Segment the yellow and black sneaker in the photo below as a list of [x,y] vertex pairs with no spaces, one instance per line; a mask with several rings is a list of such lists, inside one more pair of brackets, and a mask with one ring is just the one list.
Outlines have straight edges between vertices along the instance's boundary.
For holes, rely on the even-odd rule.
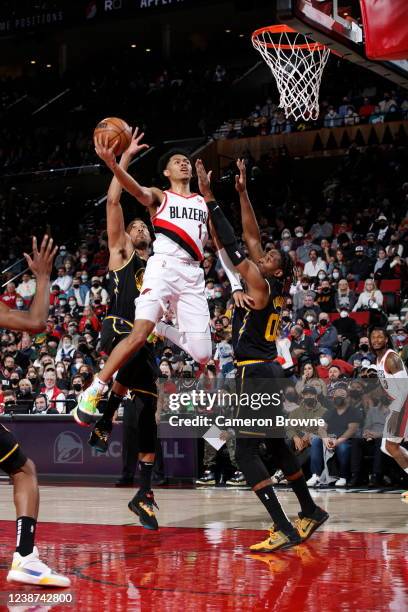
[[154,499],[154,495],[152,491],[146,491],[140,490],[129,503],[128,506],[129,510],[135,513],[139,518],[141,524],[144,528],[152,530],[158,530],[159,526],[154,511],[154,507],[158,508],[158,507]]
[[295,529],[292,534],[285,534],[282,530],[270,529],[268,538],[261,542],[250,546],[250,550],[254,552],[271,553],[279,550],[283,550],[297,545],[302,542],[301,538]]
[[109,443],[109,437],[112,431],[113,426],[111,421],[102,418],[97,421],[92,432],[91,433],[88,440],[89,445],[94,448],[98,452],[104,453],[107,452]]
[[306,517],[303,513],[299,512],[299,518],[295,520],[295,527],[299,535],[303,541],[307,540],[318,527],[320,526],[329,518],[329,514],[319,507],[316,508],[312,516]]

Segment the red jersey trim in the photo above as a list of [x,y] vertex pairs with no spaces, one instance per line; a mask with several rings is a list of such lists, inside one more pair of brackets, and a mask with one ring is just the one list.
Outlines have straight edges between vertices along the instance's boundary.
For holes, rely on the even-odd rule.
[[156,219],[152,226],[159,229],[162,228],[176,235],[177,238],[186,244],[188,252],[193,252],[195,257],[198,261],[203,261],[203,255],[196,244],[188,234],[182,229],[177,226],[166,220],[160,219]]
[[153,216],[150,217],[151,221],[153,221],[153,219],[163,212],[166,207],[168,202],[167,194],[168,193],[164,192],[164,198],[159,208]]
[[188,196],[185,196],[177,193],[171,190],[166,190],[164,193],[168,192],[179,197],[181,197],[185,199],[190,199],[199,196],[199,194],[195,193],[192,194]]

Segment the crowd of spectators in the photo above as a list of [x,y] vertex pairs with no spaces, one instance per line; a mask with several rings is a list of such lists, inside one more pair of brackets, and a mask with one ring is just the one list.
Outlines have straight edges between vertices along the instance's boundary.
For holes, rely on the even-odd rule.
[[[301,178],[292,182],[291,195],[281,196],[276,180],[276,200],[271,204],[266,186],[275,176],[276,168],[247,156],[249,187],[260,226],[264,249],[279,247],[290,254],[299,272],[281,313],[280,335],[277,341],[279,358],[293,386],[285,392],[287,412],[311,410],[327,414],[328,440],[342,440],[333,450],[338,457],[340,486],[360,473],[366,451],[365,442],[376,449],[373,460],[378,462],[369,470],[373,484],[383,479],[384,468],[378,446],[382,423],[387,413],[387,403],[383,396],[365,387],[365,380],[376,376],[374,357],[370,352],[367,336],[368,324],[378,323],[389,328],[394,344],[404,360],[408,357],[408,315],[405,307],[408,248],[408,185],[405,174],[406,151],[391,147],[370,147],[363,152],[353,147],[343,159],[336,158],[335,168],[306,187]],[[0,339],[0,410],[5,412],[68,413],[74,408],[77,396],[104,364],[106,357],[99,349],[98,338],[108,302],[107,285],[108,252],[104,222],[95,216],[81,225],[74,241],[60,245],[55,261],[50,294],[50,311],[45,332],[34,336],[3,330]],[[206,247],[204,263],[205,289],[210,309],[214,357],[201,369],[168,341],[155,337],[155,348],[164,390],[189,390],[194,384],[202,388],[228,388],[235,374],[231,335],[232,300],[230,287],[210,241]],[[0,298],[8,307],[27,309],[35,290],[35,280],[27,273],[7,284]],[[310,432],[293,432],[291,440],[299,454],[309,447],[312,483],[319,481],[323,458],[322,448]],[[237,220],[237,208],[228,168],[225,175],[215,187],[233,221]],[[28,232],[2,246],[2,266],[18,257],[29,236]],[[165,400],[160,407],[163,418],[171,411]],[[3,276],[3,281],[15,274],[13,269]],[[168,312],[168,322],[174,321],[173,313]]]
[[218,139],[222,138],[229,139],[282,134],[323,128],[336,128],[336,127],[383,123],[389,121],[406,120],[408,116],[408,98],[405,92],[392,90],[383,92],[383,94],[370,96],[358,95],[352,97],[345,96],[337,101],[326,99],[320,100],[320,110],[318,120],[306,122],[302,119],[295,121],[286,117],[283,111],[269,96],[263,104],[258,104],[252,109],[247,117],[227,121],[222,124],[215,133],[214,137]]

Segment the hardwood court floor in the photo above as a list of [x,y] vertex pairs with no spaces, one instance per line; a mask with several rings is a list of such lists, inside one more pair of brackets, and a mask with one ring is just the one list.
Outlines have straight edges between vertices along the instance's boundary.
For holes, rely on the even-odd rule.
[[[111,612],[148,610],[185,612],[200,610],[214,612],[227,610],[334,611],[339,609],[357,611],[408,610],[408,505],[401,502],[398,494],[356,493],[333,491],[313,492],[316,502],[330,512],[331,518],[308,542],[286,552],[252,555],[247,546],[264,538],[269,519],[252,492],[220,489],[199,490],[158,489],[155,494],[160,509],[157,514],[161,528],[158,532],[150,532],[141,528],[126,506],[133,490],[102,487],[41,486],[41,524],[36,533],[41,554],[53,568],[71,576],[73,584],[70,590],[77,599],[72,607],[56,606],[43,610],[104,610]],[[0,592],[37,592],[36,588],[7,585],[5,578],[14,545],[14,515],[11,486],[0,484]],[[278,494],[288,514],[293,518],[297,511],[295,499],[291,492],[282,489]],[[0,604],[0,610],[26,610],[30,608],[3,608]]]

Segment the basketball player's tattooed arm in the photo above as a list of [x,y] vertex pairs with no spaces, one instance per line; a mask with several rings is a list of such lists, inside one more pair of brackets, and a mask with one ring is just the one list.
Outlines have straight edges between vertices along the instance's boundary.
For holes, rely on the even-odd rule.
[[53,248],[53,239],[45,235],[41,244],[40,250],[38,251],[36,238],[33,236],[32,245],[32,259],[29,254],[23,253],[31,270],[36,277],[36,292],[30,308],[27,312],[12,310],[0,302],[0,327],[9,329],[34,333],[39,333],[45,329],[49,310],[50,277],[53,261],[58,247]]
[[389,353],[385,361],[385,367],[387,371],[391,374],[396,374],[399,372],[404,372],[404,368],[403,363],[400,357],[394,353]]
[[250,259],[256,262],[264,255],[261,242],[261,236],[257,220],[248,195],[247,189],[245,160],[241,159],[237,159],[237,166],[240,174],[235,176],[235,187],[240,197],[241,215],[241,219],[242,223],[244,240],[249,252]]
[[[113,147],[109,147],[107,137],[101,136],[95,140],[95,150],[97,154],[113,172],[116,178],[123,188],[137,199],[141,204],[154,211],[163,200],[163,192],[159,189],[153,187],[149,188],[141,185],[117,162]],[[144,134],[137,135],[136,130],[128,150],[132,151],[137,146],[139,151],[148,148],[148,144],[139,144]]]

